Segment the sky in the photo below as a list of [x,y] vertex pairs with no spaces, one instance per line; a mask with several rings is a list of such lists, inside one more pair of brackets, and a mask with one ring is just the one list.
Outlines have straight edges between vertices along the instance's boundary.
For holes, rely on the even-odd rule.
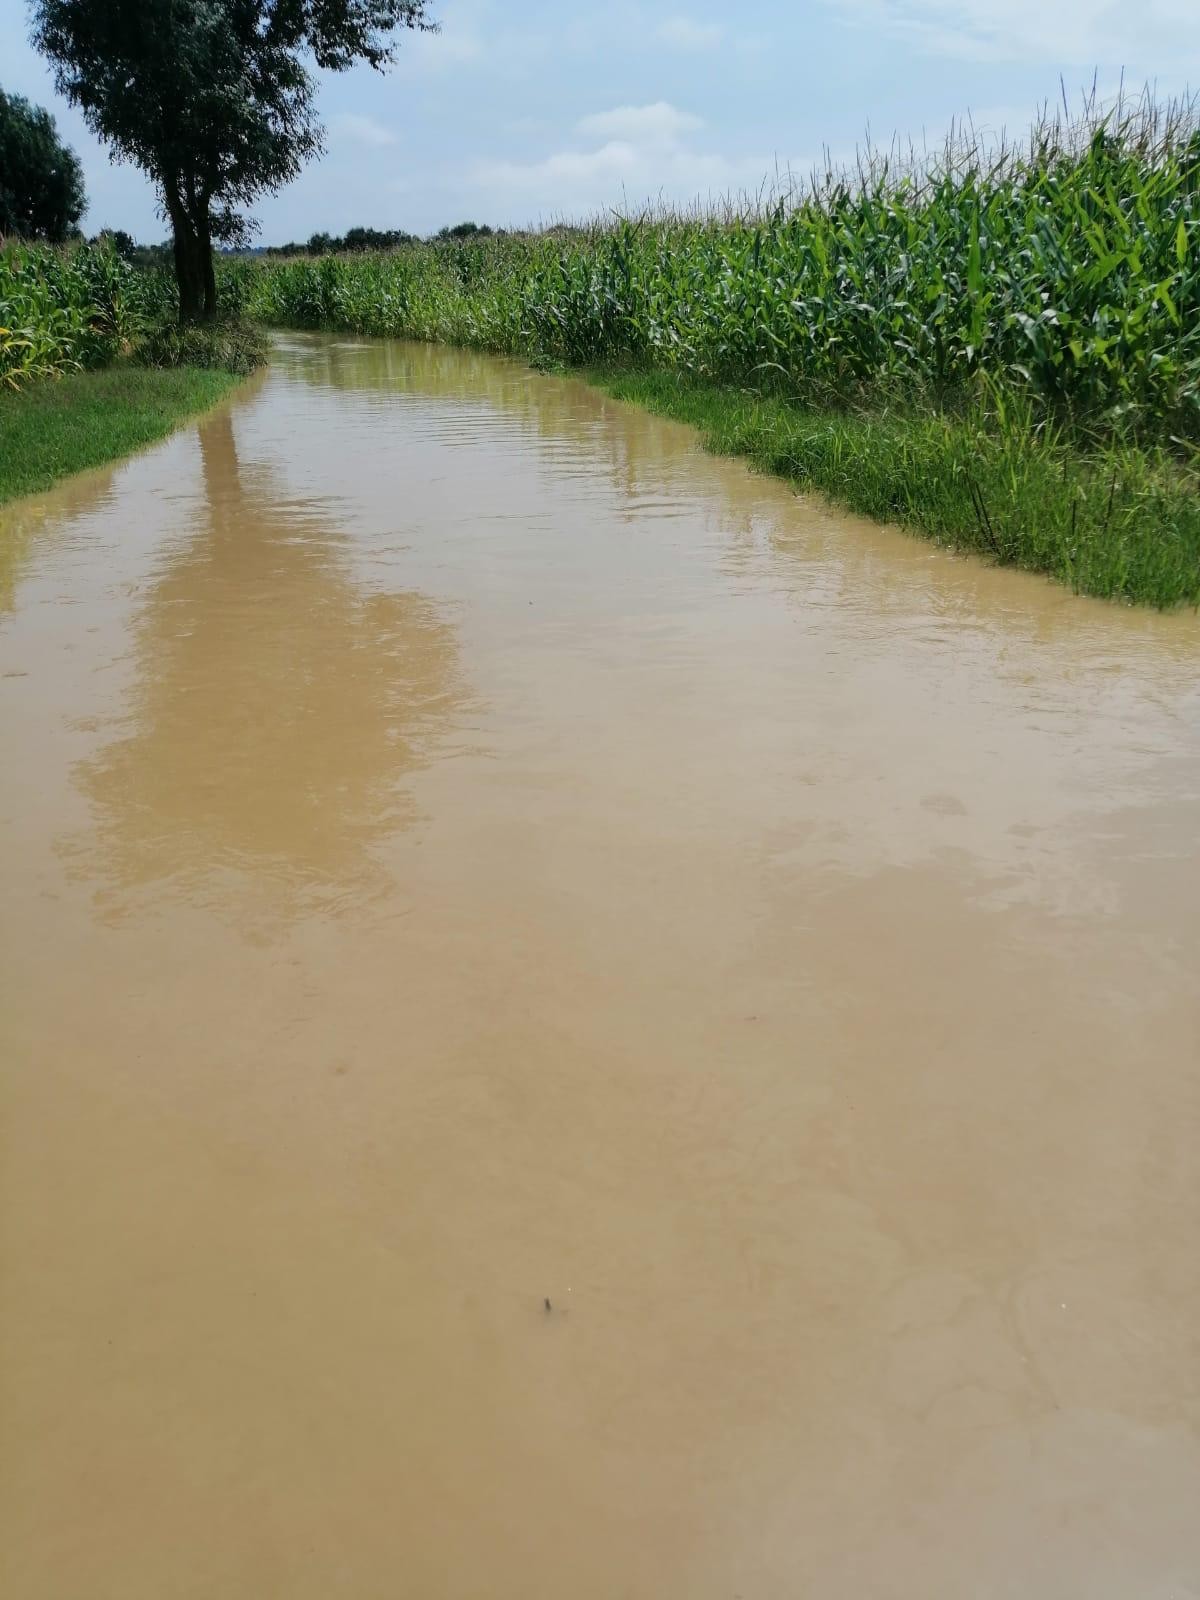
[[[688,0],[432,0],[440,34],[402,37],[398,63],[382,76],[365,67],[320,77],[319,107],[327,132],[327,152],[288,187],[254,207],[263,244],[366,225],[424,234],[465,219],[513,227],[638,208],[650,199],[678,204],[758,191],[787,173],[805,174],[829,152],[845,160],[865,137],[939,142],[951,123],[969,113],[978,127],[1019,133],[1064,84],[1072,101],[1095,77],[1104,92],[1152,81],[1163,96],[1200,88],[1200,0],[738,0],[735,5]],[[0,0],[0,86],[47,106],[82,161],[90,200],[84,230],[119,226],[145,242],[165,237],[152,186],[135,167],[113,165],[77,113],[54,94],[49,70],[29,45],[26,0]]]

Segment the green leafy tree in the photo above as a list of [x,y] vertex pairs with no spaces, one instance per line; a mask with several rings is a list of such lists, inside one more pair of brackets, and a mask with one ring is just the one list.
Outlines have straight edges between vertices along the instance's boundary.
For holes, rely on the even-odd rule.
[[345,251],[354,252],[379,251],[393,249],[401,245],[415,242],[414,236],[400,230],[378,230],[374,228],[361,226],[349,229],[341,241],[340,247]]
[[122,229],[104,229],[88,242],[95,245],[108,247],[124,260],[134,261],[138,247],[130,234]]
[[214,242],[244,243],[250,230],[242,208],[286,183],[322,148],[322,131],[315,113],[312,67],[341,72],[361,61],[381,70],[393,59],[396,33],[407,29],[432,30],[427,0],[33,0],[34,40],[55,66],[57,85],[119,157],[136,163],[154,180],[171,227],[182,320],[216,316],[217,296],[212,253]]
[[60,243],[74,233],[85,208],[86,200],[80,165],[73,151],[60,141],[52,115],[19,96],[8,96],[0,89],[0,237],[10,234]]

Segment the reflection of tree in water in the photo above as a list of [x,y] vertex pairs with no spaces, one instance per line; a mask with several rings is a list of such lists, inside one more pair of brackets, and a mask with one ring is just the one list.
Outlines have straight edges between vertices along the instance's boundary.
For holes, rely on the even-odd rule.
[[[224,891],[266,893],[274,912],[359,898],[387,881],[374,847],[414,820],[413,802],[400,780],[428,760],[461,703],[454,630],[425,598],[415,593],[370,593],[355,583],[326,505],[278,499],[268,471],[240,469],[229,415],[223,412],[199,428],[203,463],[203,525],[154,585],[135,631],[136,683],[128,716],[131,731],[82,764],[76,776],[92,804],[101,836],[102,871],[117,897],[166,881],[218,903]],[[97,851],[87,842],[89,869]]]

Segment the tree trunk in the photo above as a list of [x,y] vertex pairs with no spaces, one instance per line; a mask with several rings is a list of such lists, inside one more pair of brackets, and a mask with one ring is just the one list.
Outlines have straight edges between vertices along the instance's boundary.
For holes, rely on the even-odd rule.
[[172,225],[174,265],[179,299],[179,317],[181,324],[199,320],[203,309],[203,280],[198,257],[198,243],[195,232],[178,192],[172,185],[164,185],[165,197],[168,214]]
[[203,290],[203,316],[205,321],[211,322],[215,320],[217,315],[217,288],[215,276],[215,268],[208,217],[205,217],[203,225],[198,232],[197,243]]
[[179,296],[180,322],[187,323],[199,320],[203,311],[203,285],[198,259],[197,239],[189,227],[176,229],[174,243],[175,265]]
[[174,262],[179,298],[180,324],[215,319],[217,312],[217,294],[211,242],[211,227],[206,204],[194,196],[193,185],[189,184],[190,205],[178,183],[166,183],[164,189],[167,210],[172,224]]

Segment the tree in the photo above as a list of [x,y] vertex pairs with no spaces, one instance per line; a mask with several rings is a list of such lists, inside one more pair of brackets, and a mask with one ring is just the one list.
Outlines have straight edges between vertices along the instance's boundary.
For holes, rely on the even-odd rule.
[[394,57],[394,34],[409,29],[432,31],[427,0],[100,0],[33,0],[34,41],[54,64],[57,85],[119,157],[139,165],[154,180],[171,227],[181,320],[214,317],[217,306],[213,242],[244,243],[250,227],[240,208],[289,181],[323,145],[314,107],[315,86],[310,66],[340,72],[360,61],[382,71]]
[[0,237],[12,233],[25,238],[61,242],[73,234],[87,204],[80,165],[73,151],[60,141],[52,115],[19,96],[8,96],[0,89]]
[[133,262],[138,248],[131,235],[123,229],[106,229],[101,230],[90,242],[95,245],[106,246],[124,260]]
[[394,249],[401,245],[415,242],[414,236],[400,230],[378,230],[374,228],[360,226],[349,229],[340,242],[340,248],[349,252],[381,251]]

